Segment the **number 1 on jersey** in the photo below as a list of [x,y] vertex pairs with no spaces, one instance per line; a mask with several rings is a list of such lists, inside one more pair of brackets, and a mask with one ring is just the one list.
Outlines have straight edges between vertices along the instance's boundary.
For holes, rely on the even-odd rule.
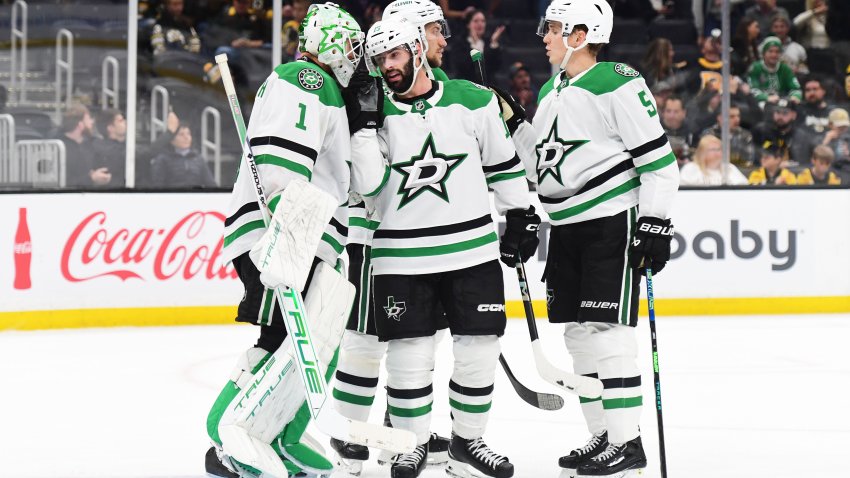
[[299,121],[295,124],[296,128],[303,130],[306,130],[305,120],[306,112],[306,105],[302,103],[299,103],[300,115]]
[[649,117],[653,117],[657,114],[657,110],[650,100],[646,96],[646,91],[642,91],[637,94],[642,105],[647,108],[647,112]]

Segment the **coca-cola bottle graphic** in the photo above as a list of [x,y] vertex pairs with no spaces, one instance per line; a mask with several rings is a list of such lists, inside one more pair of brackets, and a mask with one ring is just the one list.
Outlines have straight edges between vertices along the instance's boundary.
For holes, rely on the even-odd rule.
[[31,285],[30,268],[32,255],[30,234],[27,222],[27,212],[26,208],[19,208],[19,219],[14,241],[14,263],[15,267],[14,274],[14,288],[22,290],[29,289]]

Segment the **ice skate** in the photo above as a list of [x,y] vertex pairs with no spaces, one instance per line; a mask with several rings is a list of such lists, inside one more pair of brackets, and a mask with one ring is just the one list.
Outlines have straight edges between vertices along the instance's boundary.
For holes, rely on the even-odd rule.
[[482,438],[468,440],[453,434],[448,452],[448,464],[446,471],[448,475],[458,478],[511,478],[514,473],[514,468],[508,458],[494,452],[484,443]]
[[568,455],[560,457],[558,463],[563,470],[559,478],[574,478],[577,474],[577,469],[580,464],[599,454],[608,447],[607,432],[600,433],[602,434],[592,436],[588,442],[584,446],[572,450]]
[[584,462],[578,466],[578,477],[593,477],[622,478],[628,476],[635,476],[648,464],[642,445],[641,438],[638,437],[630,441],[620,445],[609,444],[605,450],[594,457]]
[[448,451],[450,444],[450,440],[435,433],[432,432],[428,443],[428,449],[427,466],[437,466],[446,464],[448,461]]
[[369,457],[369,451],[367,447],[360,445],[344,442],[331,437],[330,443],[334,451],[334,461],[338,472],[346,473],[352,476],[360,476],[363,464]]
[[391,467],[391,478],[417,478],[425,467],[427,461],[428,449],[427,444],[418,446],[410,453],[396,455]]

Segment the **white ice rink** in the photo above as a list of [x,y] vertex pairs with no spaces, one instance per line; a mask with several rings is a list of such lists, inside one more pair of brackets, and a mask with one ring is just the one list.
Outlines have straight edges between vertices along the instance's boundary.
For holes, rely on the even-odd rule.
[[[204,477],[203,458],[208,445],[205,430],[205,415],[241,351],[253,344],[257,333],[251,326],[204,326],[194,327],[85,329],[77,331],[0,332],[0,477]],[[850,436],[850,315],[659,318],[658,326],[668,467],[670,478],[731,477],[809,478],[849,476],[847,461]],[[557,457],[587,438],[576,397],[566,396],[565,409],[553,413],[537,410],[518,400],[503,373],[499,371],[486,441],[515,464],[517,477],[558,477]],[[644,317],[638,330],[644,399],[642,422],[644,442],[650,463],[643,477],[659,477],[656,425],[648,323]],[[501,346],[518,377],[534,390],[556,391],[535,376],[525,322],[511,319]],[[452,352],[448,339],[442,343],[435,375],[434,430],[448,435],[450,428],[446,390]],[[571,368],[558,328],[539,320],[543,345],[551,357]],[[390,476],[371,462],[363,477]],[[423,477],[446,476],[442,470],[428,469]],[[380,420],[384,407],[377,405],[371,419]]]

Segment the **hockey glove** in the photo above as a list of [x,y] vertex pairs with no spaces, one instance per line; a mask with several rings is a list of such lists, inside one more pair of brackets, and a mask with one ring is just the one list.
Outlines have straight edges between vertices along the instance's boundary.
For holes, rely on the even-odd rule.
[[646,267],[650,266],[654,275],[660,272],[670,258],[671,245],[674,229],[669,219],[665,220],[654,217],[642,217],[638,220],[635,233],[629,249],[630,263],[633,268],[639,269],[642,275],[646,275]]
[[509,210],[506,215],[506,229],[500,240],[500,260],[508,266],[513,268],[517,266],[519,256],[523,263],[535,254],[539,243],[537,232],[541,221],[540,217],[535,212],[534,206],[530,206],[528,210],[516,209]]
[[515,100],[513,96],[509,93],[496,87],[491,87],[499,102],[503,118],[511,135],[513,135],[519,125],[527,119],[526,112],[520,103]]
[[348,119],[350,134],[353,134],[361,129],[379,129],[382,125],[382,117],[384,96],[380,78],[370,76],[362,61],[351,78],[348,86],[343,90],[342,94],[345,104]]

